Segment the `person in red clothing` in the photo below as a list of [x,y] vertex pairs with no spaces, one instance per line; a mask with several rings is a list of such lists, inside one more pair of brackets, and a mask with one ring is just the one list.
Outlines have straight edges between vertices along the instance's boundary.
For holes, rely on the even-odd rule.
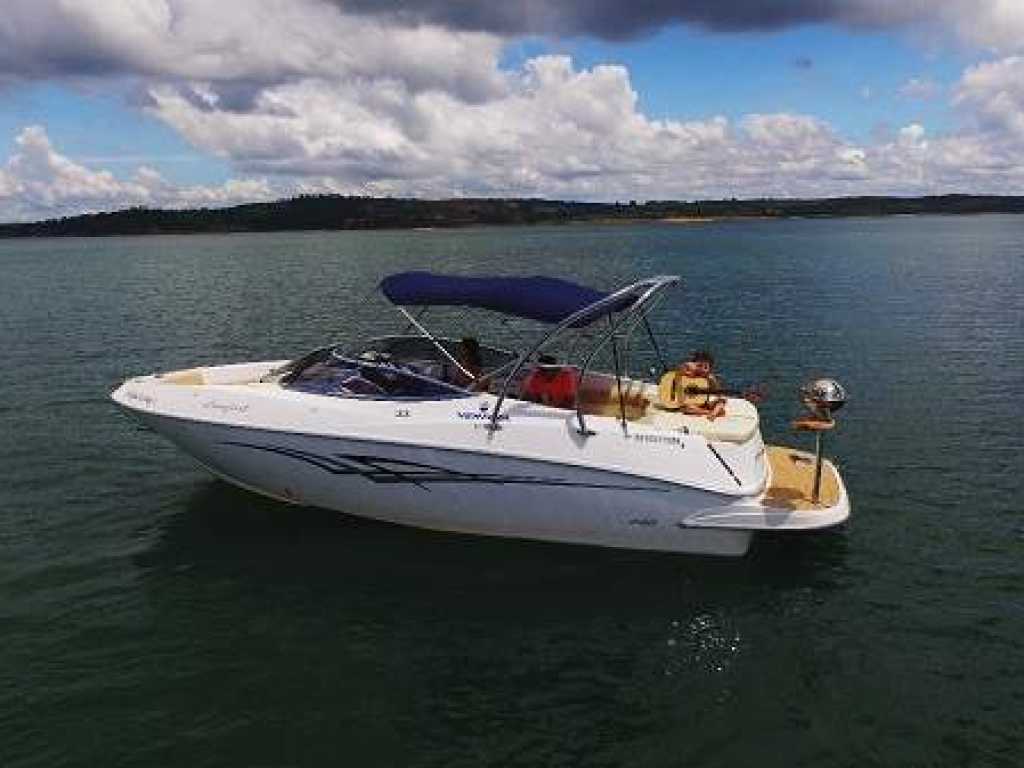
[[530,372],[524,380],[521,388],[522,398],[531,401],[558,408],[573,408],[576,400],[577,380],[576,370],[572,367],[557,364],[553,356],[541,355],[538,364]]

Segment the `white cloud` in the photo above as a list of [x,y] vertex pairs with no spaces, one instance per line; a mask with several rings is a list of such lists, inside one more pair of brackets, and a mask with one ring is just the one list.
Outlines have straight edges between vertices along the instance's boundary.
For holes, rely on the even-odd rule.
[[919,100],[930,100],[940,95],[942,91],[942,87],[932,79],[926,77],[924,78],[911,78],[900,87],[899,94],[905,98]]
[[520,70],[499,72],[506,84],[500,96],[473,102],[441,90],[417,91],[392,78],[341,82],[310,78],[260,88],[248,110],[224,108],[203,83],[153,86],[151,112],[201,149],[227,159],[246,177],[215,186],[178,186],[144,165],[129,179],[74,162],[55,150],[42,127],[26,127],[17,138],[17,150],[0,171],[0,217],[11,219],[142,205],[168,207],[221,205],[308,192],[441,196],[462,195],[541,196],[584,199],[685,198],[732,196],[814,196],[875,193],[914,194],[957,191],[1024,192],[1024,100],[1015,57],[971,68],[957,86],[957,103],[977,124],[958,133],[931,136],[922,123],[905,124],[891,138],[861,145],[846,140],[827,123],[815,116],[783,113],[749,115],[735,122],[716,115],[702,120],[654,120],[642,113],[627,70],[614,65],[577,70],[567,56],[543,56],[528,60]]
[[227,110],[191,99],[181,88],[166,86],[154,90],[152,112],[203,150],[228,158],[245,172],[306,178],[302,188],[371,194],[464,195],[531,195],[596,199],[779,195],[814,195],[956,191],[985,182],[986,189],[1019,180],[1013,161],[990,151],[981,165],[958,174],[959,162],[978,158],[981,145],[966,134],[927,139],[923,124],[904,126],[894,139],[862,146],[844,139],[828,123],[807,114],[753,114],[735,122],[715,116],[700,120],[653,120],[641,112],[626,69],[614,65],[577,70],[567,56],[543,56],[528,60],[520,71],[504,73],[508,86],[500,96],[473,104],[441,91],[415,92],[397,81],[336,82],[307,80],[265,88],[248,112]]
[[41,207],[57,207],[65,201],[111,201],[123,196],[139,197],[144,194],[143,188],[120,182],[108,171],[94,171],[73,162],[53,149],[43,127],[39,126],[28,126],[15,139],[16,151],[7,164],[7,175],[16,180],[22,198],[35,201]]
[[958,84],[955,97],[955,103],[972,111],[983,129],[1007,132],[1017,138],[1024,140],[1024,56],[1012,56],[1001,59],[982,63],[968,68]]
[[944,21],[954,29],[962,40],[971,44],[978,45],[993,51],[1005,53],[1024,51],[1024,4],[1019,0],[951,0],[944,5]]
[[918,123],[912,123],[900,129],[898,142],[901,146],[913,148],[927,148],[927,142],[924,138],[926,131],[924,127]]
[[[483,98],[503,88],[496,65],[503,42],[493,35],[451,31],[435,26],[388,26],[372,19],[342,14],[335,6],[316,0],[23,0],[6,0],[0,19],[0,72],[29,77],[134,75],[168,80],[183,79],[223,84],[231,97],[244,100],[247,91],[256,86],[312,76],[329,79],[396,78],[415,90],[441,88],[471,100]],[[205,95],[216,93],[212,85]]]
[[239,202],[273,199],[276,193],[265,180],[230,180],[219,186],[177,186],[170,183],[152,168],[140,167],[132,179],[123,180],[106,170],[94,170],[75,162],[56,150],[42,126],[27,126],[15,139],[16,149],[0,172],[0,220],[5,221],[42,218],[66,214],[116,209],[134,205],[169,208],[226,205]]
[[931,42],[943,44],[954,41],[964,47],[1005,54],[1024,50],[1024,4],[1019,0],[838,0],[829,4],[840,10],[840,19],[873,27],[903,28],[916,37],[931,38]]
[[236,84],[235,97],[244,97],[245,88],[307,77],[331,79],[388,77],[402,80],[415,90],[439,88],[473,100],[492,95],[504,86],[496,67],[505,41],[521,35],[589,34],[614,38],[680,23],[721,31],[773,29],[810,23],[830,23],[864,29],[905,28],[928,35],[935,32],[1003,55],[1024,51],[1024,4],[1019,0],[794,0],[772,3],[755,0],[735,0],[725,3],[702,0],[656,0],[642,5],[580,0],[554,4],[540,0],[461,0],[457,3],[378,0],[46,0],[5,0],[0,20],[0,77],[81,77],[123,74],[161,79],[202,80]]
[[[644,187],[653,193],[660,184],[675,192],[706,186],[715,175],[710,162],[733,143],[768,140],[763,136],[732,135],[728,120],[716,117],[701,121],[650,120],[637,109],[637,98],[624,67],[603,66],[577,72],[566,56],[544,56],[529,60],[521,71],[507,76],[508,87],[501,96],[482,103],[470,103],[443,91],[416,93],[398,81],[343,83],[308,80],[265,89],[248,113],[199,106],[180,89],[168,87],[153,89],[154,112],[198,147],[230,159],[249,172],[325,176],[343,180],[345,188],[380,193],[401,191],[423,194],[543,194],[607,198]],[[768,132],[768,116],[751,123],[753,132]]]
[[[538,56],[511,70],[500,65],[505,40],[493,34],[457,31],[434,25],[402,26],[382,17],[351,16],[320,0],[91,0],[8,0],[0,20],[0,77],[129,76],[145,95],[146,109],[199,149],[225,159],[243,177],[218,186],[177,186],[145,166],[128,178],[69,159],[55,150],[41,127],[23,130],[12,158],[0,170],[0,218],[22,218],[140,204],[156,206],[217,205],[303,191],[425,195],[532,195],[594,199],[1024,190],[1024,56],[1010,55],[970,67],[953,91],[964,124],[955,132],[937,136],[915,122],[887,138],[863,144],[845,139],[828,122],[809,114],[753,114],[733,120],[711,114],[691,119],[653,119],[642,111],[627,68],[607,65],[580,69],[566,56]],[[887,0],[859,0],[830,18],[844,23],[882,25],[928,20],[996,50],[1024,46],[1024,4],[1005,0],[909,0],[898,8]],[[936,83],[918,78],[903,85],[906,96],[939,95]]]
[[12,197],[18,193],[20,188],[15,179],[4,170],[0,168],[0,204],[6,198]]

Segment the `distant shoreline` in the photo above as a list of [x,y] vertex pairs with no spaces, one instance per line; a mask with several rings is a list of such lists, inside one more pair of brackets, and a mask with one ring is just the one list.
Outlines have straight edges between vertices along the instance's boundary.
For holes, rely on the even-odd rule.
[[896,197],[854,197],[807,199],[772,198],[739,200],[657,201],[618,203],[594,203],[537,199],[468,198],[444,200],[354,197],[319,195],[223,208],[170,210],[137,208],[24,223],[0,224],[0,238],[33,237],[69,237],[161,234],[209,234],[243,232],[366,230],[376,229],[425,230],[486,225],[662,223],[672,225],[700,224],[727,221],[805,218],[836,218],[931,214],[952,215],[996,213],[1024,214],[1024,196],[947,195],[908,198]]

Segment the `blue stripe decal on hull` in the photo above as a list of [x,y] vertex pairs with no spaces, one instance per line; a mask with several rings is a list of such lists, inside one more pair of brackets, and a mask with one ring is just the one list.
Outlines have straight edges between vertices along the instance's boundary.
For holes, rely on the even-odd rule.
[[235,441],[227,441],[222,444],[275,454],[306,463],[334,475],[358,475],[378,484],[412,484],[429,491],[428,484],[445,483],[525,484],[612,490],[639,491],[667,493],[669,489],[652,486],[631,486],[615,484],[585,483],[543,476],[526,476],[483,473],[469,473],[417,462],[359,454],[334,453],[328,456],[285,446],[273,446]]

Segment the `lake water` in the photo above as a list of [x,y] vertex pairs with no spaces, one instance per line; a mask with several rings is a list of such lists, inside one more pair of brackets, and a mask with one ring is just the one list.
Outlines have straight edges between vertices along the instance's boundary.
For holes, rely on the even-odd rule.
[[[982,216],[661,225],[0,241],[0,722],[1,766],[573,766],[1022,765],[1024,742],[1024,217]],[[746,559],[724,560],[435,534],[280,505],[221,484],[114,408],[106,395],[125,376],[195,364],[293,356],[322,343],[396,326],[368,296],[381,276],[406,268],[564,276],[604,288],[652,273],[680,273],[686,285],[660,319],[676,357],[707,344],[729,381],[765,383],[764,433],[772,442],[801,442],[786,427],[798,410],[794,389],[810,376],[825,372],[845,383],[851,398],[828,448],[838,458],[854,504],[850,525],[816,536],[759,539]]]

